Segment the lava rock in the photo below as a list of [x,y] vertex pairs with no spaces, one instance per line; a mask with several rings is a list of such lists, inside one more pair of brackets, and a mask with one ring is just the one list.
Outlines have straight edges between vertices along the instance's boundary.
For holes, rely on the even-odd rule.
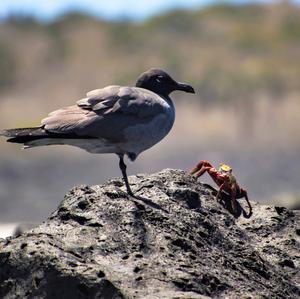
[[252,202],[253,214],[249,215],[244,201],[240,199],[237,214],[233,216],[224,200],[218,203],[212,194],[212,190],[183,171],[167,169],[155,174],[131,176],[129,180],[137,197],[127,196],[121,179],[112,180],[101,186],[80,186],[69,191],[56,211],[41,225],[16,237],[0,240],[0,298],[101,298],[105,299],[138,298],[142,299],[203,298],[299,298],[299,211],[294,211],[262,205]]

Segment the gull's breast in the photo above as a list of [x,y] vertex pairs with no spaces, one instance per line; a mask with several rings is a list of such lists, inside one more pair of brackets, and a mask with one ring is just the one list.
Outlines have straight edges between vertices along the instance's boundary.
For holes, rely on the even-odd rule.
[[174,123],[175,117],[175,111],[173,107],[170,107],[165,113],[161,113],[154,117],[149,122],[129,127],[124,131],[124,136],[126,141],[123,145],[125,152],[132,152],[137,155],[143,151],[151,147],[163,139],[170,131]]

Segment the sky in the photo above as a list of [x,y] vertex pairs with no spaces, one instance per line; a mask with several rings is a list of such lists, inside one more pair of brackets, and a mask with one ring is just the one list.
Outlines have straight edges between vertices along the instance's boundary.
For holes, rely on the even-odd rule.
[[[116,20],[120,18],[136,20],[136,21],[143,20],[154,15],[176,8],[186,8],[188,9],[197,8],[214,3],[219,3],[222,1],[210,0],[128,0],[47,0],[0,0],[0,18],[3,19],[10,15],[15,15],[32,16],[41,21],[51,21],[57,17],[64,14],[69,11],[74,11],[74,10],[90,14],[102,18],[112,20]],[[237,3],[253,2],[255,1],[239,0],[232,0],[226,2]],[[270,0],[256,0],[255,2],[273,2]]]

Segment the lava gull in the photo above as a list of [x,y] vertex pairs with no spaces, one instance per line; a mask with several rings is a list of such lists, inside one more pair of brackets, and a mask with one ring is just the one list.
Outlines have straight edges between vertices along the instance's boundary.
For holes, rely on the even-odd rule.
[[128,156],[130,160],[134,161],[140,153],[153,146],[165,137],[173,126],[175,115],[175,108],[169,94],[176,90],[194,93],[194,89],[188,84],[177,82],[162,69],[150,69],[140,75],[134,87],[112,85],[88,92],[86,97],[78,101],[75,105],[59,109],[51,113],[41,121],[41,125],[37,127],[10,129],[2,131],[0,135],[9,137],[8,142],[24,144],[24,149],[38,146],[66,144],[79,147],[91,153],[116,153],[119,157],[119,166],[122,173],[128,194],[132,196],[133,194],[128,181],[124,159],[124,155]]

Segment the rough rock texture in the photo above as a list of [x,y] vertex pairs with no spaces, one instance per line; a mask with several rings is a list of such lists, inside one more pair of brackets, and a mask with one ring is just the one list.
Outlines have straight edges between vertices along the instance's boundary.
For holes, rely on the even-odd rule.
[[178,298],[299,298],[299,264],[300,260],[299,243],[300,230],[299,223],[299,211],[291,211],[284,208],[265,206],[253,203],[253,215],[249,218],[245,202],[240,199],[239,213],[235,217],[226,209],[227,203],[225,197],[222,203],[217,202],[212,195],[214,191],[206,185],[201,184],[183,171],[175,170],[165,170],[156,174],[132,176],[130,180],[133,188],[141,198],[126,197],[121,179],[115,179],[102,186],[83,186],[72,189],[67,195],[57,210],[46,221],[36,228],[16,238],[9,238],[0,242],[0,298],[139,298],[143,299]]

